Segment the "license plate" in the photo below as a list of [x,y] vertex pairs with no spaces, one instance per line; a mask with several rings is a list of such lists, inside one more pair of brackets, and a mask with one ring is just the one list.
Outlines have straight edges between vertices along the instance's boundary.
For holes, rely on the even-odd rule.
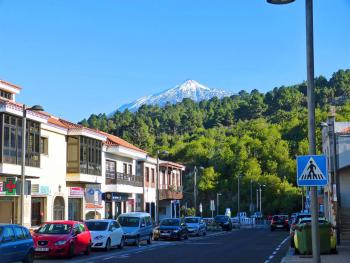
[[283,227],[283,225],[277,225],[277,227]]
[[161,233],[161,236],[170,236],[170,233]]
[[45,252],[49,251],[49,248],[42,248],[38,247],[40,248],[35,248],[35,251],[40,252]]

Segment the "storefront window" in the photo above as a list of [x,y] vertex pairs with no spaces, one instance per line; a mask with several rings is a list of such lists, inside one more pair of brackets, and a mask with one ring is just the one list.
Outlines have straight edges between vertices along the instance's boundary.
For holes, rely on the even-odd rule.
[[64,220],[65,214],[65,206],[63,197],[56,197],[54,201],[54,212],[53,219],[56,220]]
[[70,220],[74,220],[78,221],[82,220],[82,199],[80,198],[69,198],[68,201],[68,219]]

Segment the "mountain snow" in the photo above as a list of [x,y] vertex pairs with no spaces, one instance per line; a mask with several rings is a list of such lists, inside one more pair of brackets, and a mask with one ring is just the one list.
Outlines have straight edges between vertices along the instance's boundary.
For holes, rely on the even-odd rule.
[[194,80],[188,80],[180,85],[175,86],[175,87],[153,95],[142,97],[130,103],[121,106],[118,110],[122,112],[127,109],[133,112],[138,110],[138,108],[145,104],[150,105],[157,105],[162,107],[168,103],[173,104],[180,102],[185,98],[189,98],[196,102],[210,99],[214,97],[222,98],[228,96],[234,95],[234,93],[218,89],[212,89],[205,86],[201,84]]

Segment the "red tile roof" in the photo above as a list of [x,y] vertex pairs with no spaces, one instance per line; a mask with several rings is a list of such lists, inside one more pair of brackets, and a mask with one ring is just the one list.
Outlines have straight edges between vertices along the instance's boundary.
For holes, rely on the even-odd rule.
[[20,90],[22,89],[18,86],[10,83],[3,80],[0,80],[0,83],[10,86],[19,90]]
[[121,138],[114,135],[109,134],[104,132],[98,131],[103,134],[108,137],[107,138],[106,145],[118,145],[131,149],[144,153],[148,153],[147,152],[141,149],[126,141],[122,139]]
[[346,133],[350,132],[350,127],[348,127],[341,130],[342,133]]

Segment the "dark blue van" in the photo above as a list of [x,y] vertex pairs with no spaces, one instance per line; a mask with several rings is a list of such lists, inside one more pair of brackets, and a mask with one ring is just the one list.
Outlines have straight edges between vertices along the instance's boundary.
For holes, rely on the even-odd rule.
[[31,235],[28,229],[24,227],[18,225],[4,224],[0,224],[0,263],[6,263],[17,262],[19,261],[25,263],[32,263],[34,259],[34,243]]

